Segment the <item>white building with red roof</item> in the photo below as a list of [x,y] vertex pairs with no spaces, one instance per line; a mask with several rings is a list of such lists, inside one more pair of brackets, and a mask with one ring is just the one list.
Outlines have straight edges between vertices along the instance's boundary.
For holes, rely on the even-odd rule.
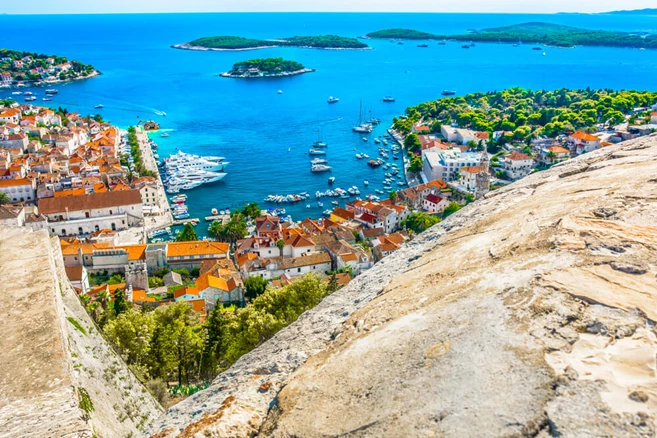
[[531,172],[533,164],[533,158],[523,153],[515,151],[500,159],[500,163],[508,178],[512,180],[516,180],[525,177]]

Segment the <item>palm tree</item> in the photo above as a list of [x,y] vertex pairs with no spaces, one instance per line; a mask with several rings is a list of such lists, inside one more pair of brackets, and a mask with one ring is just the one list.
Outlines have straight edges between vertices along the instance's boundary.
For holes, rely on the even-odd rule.
[[283,250],[285,246],[285,243],[283,239],[279,239],[278,241],[277,239],[276,245],[279,249],[280,253],[280,256],[283,256]]
[[557,155],[554,151],[548,151],[546,155],[546,156],[550,161],[554,161],[556,159]]
[[394,190],[389,193],[389,198],[393,205],[397,205],[396,204],[398,197],[397,191]]

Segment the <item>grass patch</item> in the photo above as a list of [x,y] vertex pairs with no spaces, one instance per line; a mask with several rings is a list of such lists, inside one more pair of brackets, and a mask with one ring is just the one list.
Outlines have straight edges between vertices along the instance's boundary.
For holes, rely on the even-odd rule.
[[84,335],[86,336],[87,334],[86,330],[82,326],[79,322],[72,317],[67,317],[68,321],[79,331]]

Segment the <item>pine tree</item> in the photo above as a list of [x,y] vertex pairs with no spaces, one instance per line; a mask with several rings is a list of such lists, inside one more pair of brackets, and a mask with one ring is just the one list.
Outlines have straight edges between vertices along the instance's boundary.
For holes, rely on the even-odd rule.
[[126,299],[123,289],[116,289],[114,296],[114,312],[117,317],[122,313],[126,312],[130,307],[130,305]]

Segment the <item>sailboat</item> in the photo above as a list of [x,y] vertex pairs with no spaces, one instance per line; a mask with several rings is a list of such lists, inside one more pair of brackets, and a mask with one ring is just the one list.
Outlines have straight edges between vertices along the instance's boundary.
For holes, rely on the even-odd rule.
[[324,142],[322,140],[322,136],[321,129],[322,128],[318,129],[318,140],[313,143],[312,147],[313,149],[326,148],[328,145]]
[[353,131],[359,133],[371,133],[373,129],[372,125],[368,123],[363,123],[362,116],[362,102],[361,100],[360,105],[359,116],[358,125],[352,128]]

